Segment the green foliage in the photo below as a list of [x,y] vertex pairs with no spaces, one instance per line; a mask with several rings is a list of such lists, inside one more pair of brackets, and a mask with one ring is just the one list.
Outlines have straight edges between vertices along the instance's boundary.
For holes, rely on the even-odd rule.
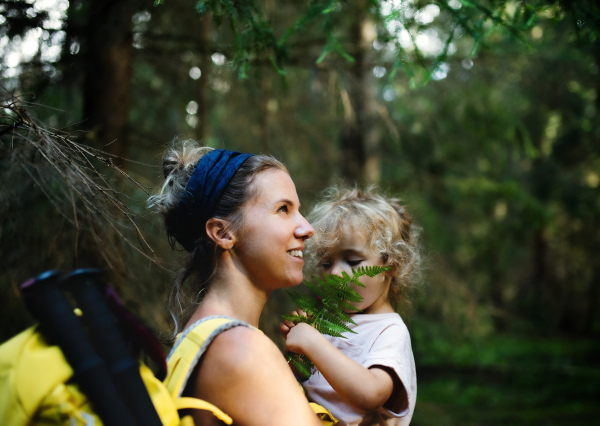
[[[543,12],[548,6],[546,1],[527,4],[510,5],[505,1],[473,1],[461,0],[459,4],[449,5],[447,1],[417,1],[394,5],[389,2],[368,0],[354,3],[332,0],[312,0],[295,9],[298,18],[280,28],[271,15],[269,6],[258,0],[247,0],[236,2],[225,0],[197,0],[195,9],[203,16],[210,12],[218,26],[226,22],[234,34],[233,59],[241,79],[247,78],[250,65],[266,59],[280,75],[285,75],[284,66],[293,61],[290,50],[293,44],[302,43],[318,34],[320,53],[314,60],[314,64],[320,64],[333,52],[349,63],[355,63],[356,47],[346,33],[348,22],[347,14],[364,15],[360,18],[379,23],[379,41],[394,44],[395,56],[390,75],[394,77],[399,70],[405,73],[413,87],[427,83],[448,55],[452,42],[458,33],[468,34],[473,40],[470,56],[474,56],[478,50],[495,31],[506,31],[524,42],[523,33],[533,25],[536,15]],[[436,28],[444,42],[442,50],[432,58],[420,48],[416,40],[418,34],[430,28]],[[422,21],[416,12],[428,6],[437,7],[444,15],[442,26]],[[402,32],[408,32],[411,40],[410,46],[403,45],[398,39]],[[155,5],[163,4],[164,0],[156,0]],[[297,40],[290,42],[295,35]]]
[[597,398],[597,379],[600,375],[600,369],[596,361],[600,345],[596,339],[575,340],[564,336],[543,337],[539,336],[522,337],[511,335],[495,335],[482,338],[449,336],[443,325],[419,319],[411,324],[411,337],[419,370],[419,404],[412,421],[420,425],[472,425],[477,424],[494,425],[509,424],[513,425],[552,424],[586,425],[598,415]]
[[[373,277],[389,269],[389,266],[372,266],[370,267],[362,267],[352,271],[354,275],[350,276],[344,271],[341,277],[334,275],[327,275],[322,278],[315,277],[314,283],[305,281],[306,286],[311,290],[312,295],[307,295],[289,290],[288,294],[292,300],[306,315],[282,315],[283,319],[297,323],[307,323],[323,334],[345,338],[342,333],[347,332],[355,333],[345,324],[354,322],[348,313],[357,310],[353,304],[360,302],[363,298],[350,286],[355,285],[365,287],[358,279],[363,276]],[[313,363],[304,355],[289,353],[288,360],[297,370],[306,377],[310,376]]]
[[[290,27],[286,29],[281,37],[277,38],[275,34],[275,28],[267,14],[267,7],[258,1],[248,0],[234,2],[226,0],[198,0],[196,4],[195,10],[202,16],[211,13],[214,21],[219,26],[226,22],[234,35],[233,50],[233,61],[237,68],[239,78],[244,79],[248,77],[248,71],[251,63],[266,59],[280,75],[285,75],[283,68],[284,59],[288,56],[286,44],[293,35],[306,29],[310,23],[320,18],[324,18],[325,22],[323,29],[327,42],[322,56],[333,49],[349,60],[353,60],[345,51],[334,35],[331,13],[339,2],[334,0],[313,0],[300,10],[300,15]],[[163,4],[164,0],[156,0],[155,6]]]

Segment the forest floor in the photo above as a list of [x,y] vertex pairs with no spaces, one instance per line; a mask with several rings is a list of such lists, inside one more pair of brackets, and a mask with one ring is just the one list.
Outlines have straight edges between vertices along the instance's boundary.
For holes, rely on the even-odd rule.
[[568,425],[573,426],[597,424],[600,413],[600,355],[600,342],[588,339],[555,338],[537,339],[509,336],[495,336],[486,342],[480,340],[467,349],[464,342],[457,347],[451,363],[443,363],[444,356],[431,350],[419,360],[420,351],[416,351],[418,394],[416,408],[411,426],[452,425]]

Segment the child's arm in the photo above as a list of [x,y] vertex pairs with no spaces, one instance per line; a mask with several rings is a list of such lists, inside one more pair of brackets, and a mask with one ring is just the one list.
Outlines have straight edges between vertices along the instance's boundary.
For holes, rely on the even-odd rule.
[[384,405],[391,395],[394,389],[394,380],[390,374],[382,368],[375,367],[367,368],[347,357],[334,346],[317,330],[305,323],[299,323],[287,331],[286,342],[286,350],[307,355],[336,392],[350,404],[365,411],[373,411]]

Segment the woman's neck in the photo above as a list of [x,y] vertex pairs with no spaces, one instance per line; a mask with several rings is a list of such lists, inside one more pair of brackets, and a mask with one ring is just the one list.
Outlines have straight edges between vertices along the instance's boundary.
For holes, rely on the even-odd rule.
[[198,306],[186,326],[186,327],[202,318],[213,315],[222,315],[236,318],[246,322],[258,328],[259,318],[269,295],[264,289],[256,288],[244,275],[232,274],[220,274],[211,281],[207,288],[206,294],[202,301]]

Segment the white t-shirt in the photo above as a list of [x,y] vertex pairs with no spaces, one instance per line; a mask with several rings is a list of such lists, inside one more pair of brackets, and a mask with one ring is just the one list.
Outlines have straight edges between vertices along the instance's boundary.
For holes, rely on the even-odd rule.
[[311,377],[302,384],[309,399],[327,408],[340,421],[339,426],[377,425],[394,426],[408,425],[412,417],[416,400],[416,373],[409,332],[398,313],[386,313],[382,314],[356,314],[351,317],[357,323],[347,325],[358,334],[344,333],[347,338],[325,337],[345,355],[367,368],[374,366],[384,366],[395,373],[407,392],[398,392],[394,399],[387,402],[384,406],[373,412],[366,412],[347,404],[332,388],[320,372],[314,369]]

